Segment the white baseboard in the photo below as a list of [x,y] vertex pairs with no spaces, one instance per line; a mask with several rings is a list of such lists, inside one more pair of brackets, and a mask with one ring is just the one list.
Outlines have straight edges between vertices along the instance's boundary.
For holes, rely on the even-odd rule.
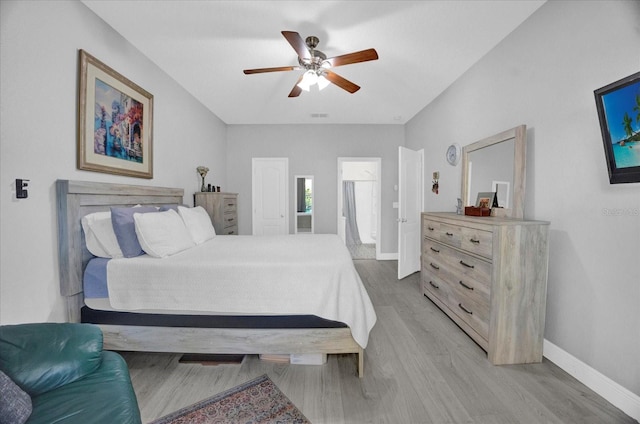
[[636,420],[640,421],[640,397],[612,380],[591,367],[557,346],[545,339],[543,346],[543,356],[555,364],[625,413]]
[[398,258],[398,254],[396,253],[381,253],[377,258],[376,256],[376,260],[397,260]]

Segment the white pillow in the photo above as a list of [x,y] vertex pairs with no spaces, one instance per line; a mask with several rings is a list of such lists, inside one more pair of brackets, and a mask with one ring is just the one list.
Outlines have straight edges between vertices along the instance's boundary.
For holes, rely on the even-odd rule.
[[118,243],[112,224],[110,211],[98,212],[86,215],[82,218],[81,222],[85,237],[87,249],[95,256],[106,258],[122,258],[123,254]]
[[190,234],[193,241],[198,245],[203,243],[208,240],[212,239],[216,234],[209,215],[203,207],[199,206],[192,208],[187,208],[182,206],[178,206],[178,213],[182,218]]
[[172,255],[195,246],[183,221],[175,210],[169,210],[168,211],[155,213],[134,213],[133,215],[137,237],[142,249],[150,256],[161,258]]

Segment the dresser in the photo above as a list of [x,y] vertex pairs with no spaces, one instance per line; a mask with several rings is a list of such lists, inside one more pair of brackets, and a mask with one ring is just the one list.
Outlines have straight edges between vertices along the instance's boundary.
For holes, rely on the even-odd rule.
[[479,345],[487,352],[489,361],[494,364],[515,364],[540,362],[542,358],[548,264],[548,240],[549,222],[529,221],[509,218],[464,216],[453,213],[422,213],[421,280],[422,294],[431,300]]
[[238,235],[237,193],[209,192],[198,192],[194,194],[194,200],[195,206],[202,206],[207,212],[211,218],[215,231],[217,235]]

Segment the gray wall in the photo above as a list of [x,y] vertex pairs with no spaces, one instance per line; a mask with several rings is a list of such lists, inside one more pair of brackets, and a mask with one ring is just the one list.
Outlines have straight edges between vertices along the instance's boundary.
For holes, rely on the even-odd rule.
[[640,184],[609,185],[593,90],[639,71],[640,21],[640,1],[549,1],[436,100],[406,125],[407,147],[427,149],[426,169],[441,170],[440,196],[425,191],[427,210],[450,210],[460,192],[461,168],[446,165],[444,152],[449,144],[455,142],[465,145],[520,124],[528,125],[528,163],[525,217],[551,221],[550,257],[545,338],[562,349],[636,394],[640,395],[640,270],[638,263],[640,252]]
[[[289,156],[291,174],[315,174],[317,183],[317,232],[336,232],[336,169],[338,156],[382,156],[383,252],[397,252],[396,210],[390,206],[397,198],[397,145],[425,150],[425,210],[453,210],[461,187],[461,168],[446,164],[445,148],[454,141],[464,145],[523,123],[529,125],[526,217],[551,221],[551,252],[546,339],[640,396],[640,273],[637,261],[640,250],[640,218],[627,212],[640,209],[640,184],[609,185],[592,90],[639,71],[640,2],[550,1],[406,126],[236,126],[227,129],[224,124],[81,3],[74,1],[40,2],[12,2],[0,1],[0,324],[64,320],[62,300],[59,294],[54,181],[59,178],[185,188],[187,203],[199,184],[195,166],[205,165],[212,169],[208,181],[240,193],[240,227],[244,234],[251,233],[250,196],[251,157]],[[154,138],[155,177],[152,181],[80,171],[75,168],[77,48],[83,48],[155,95]],[[16,201],[12,186],[15,178],[30,178],[29,199]],[[440,171],[440,194],[430,192],[432,171]]]
[[[55,179],[65,179],[159,186],[180,187],[185,189],[185,202],[191,202],[191,193],[199,188],[197,165],[207,165],[212,171],[213,177],[223,186],[226,182],[226,126],[213,114],[81,3],[76,1],[58,1],[54,2],[26,1],[16,2],[0,1],[0,117],[0,236],[0,324],[25,322],[62,321],[66,319],[63,301],[59,293],[55,196]],[[78,48],[84,49],[154,95],[154,179],[148,180],[76,170],[76,147],[78,60]],[[15,200],[15,178],[29,179],[29,199]]]
[[[314,175],[314,219],[316,233],[337,233],[337,157],[380,157],[382,161],[381,191],[382,253],[397,253],[397,210],[391,206],[397,199],[397,193],[394,188],[398,181],[398,147],[404,143],[404,127],[400,125],[230,125],[227,133],[228,191],[239,192],[239,233],[252,234],[251,191],[251,159],[255,157],[289,157],[290,212],[294,211],[293,175]],[[293,220],[290,215],[290,232],[293,233]]]

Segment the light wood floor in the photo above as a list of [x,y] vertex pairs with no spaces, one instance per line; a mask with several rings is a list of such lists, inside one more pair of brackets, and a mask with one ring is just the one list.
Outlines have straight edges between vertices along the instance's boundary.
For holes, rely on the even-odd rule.
[[312,366],[274,364],[260,361],[257,356],[247,356],[241,365],[208,366],[178,363],[179,355],[162,354],[122,353],[128,364],[144,422],[154,419],[266,373],[312,423],[484,423],[488,424],[577,423],[583,424],[636,422],[546,359],[542,364],[507,366],[494,366],[489,363],[484,352],[431,302],[419,294],[419,273],[398,281],[396,261],[358,260],[354,261],[372,299],[378,318],[365,353],[365,378],[359,379],[356,374],[354,355],[330,355],[326,365]]

